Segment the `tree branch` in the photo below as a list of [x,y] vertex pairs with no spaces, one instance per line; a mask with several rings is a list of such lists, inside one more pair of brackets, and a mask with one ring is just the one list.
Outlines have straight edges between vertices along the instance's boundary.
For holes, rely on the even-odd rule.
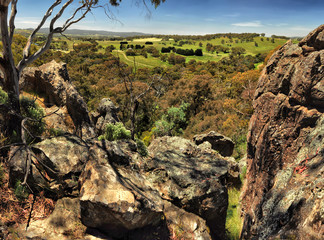
[[13,0],[11,4],[11,13],[9,21],[9,29],[10,27],[9,40],[10,44],[12,44],[14,32],[15,30],[15,23],[14,25],[16,15],[17,13],[17,4],[18,0]]
[[[27,61],[28,56],[30,51],[31,45],[33,40],[36,35],[36,34],[43,26],[48,18],[50,17],[52,13],[54,8],[59,5],[62,1],[63,0],[56,0],[54,4],[51,5],[43,17],[42,21],[39,24],[34,30],[30,36],[29,37],[25,47],[23,51],[23,58],[19,63],[17,67],[18,71],[20,71],[21,72],[26,65],[33,61]],[[34,61],[36,59],[35,57]],[[42,52],[44,52],[43,50]]]
[[51,19],[50,26],[50,33],[54,32],[55,31],[54,26],[54,25],[59,18],[61,17],[65,10],[73,1],[74,0],[70,0],[68,1],[64,4],[60,10],[52,20]]

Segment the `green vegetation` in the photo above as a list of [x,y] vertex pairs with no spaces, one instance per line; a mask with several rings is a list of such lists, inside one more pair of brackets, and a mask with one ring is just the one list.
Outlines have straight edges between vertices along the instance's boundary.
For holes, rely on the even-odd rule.
[[17,181],[15,185],[14,193],[18,200],[21,201],[22,201],[28,198],[29,194],[29,193],[28,189],[24,186],[21,185],[21,181]]
[[187,122],[186,113],[188,111],[189,105],[188,103],[183,103],[178,107],[172,107],[168,109],[167,113],[162,116],[161,120],[155,122],[155,127],[153,131],[156,136],[166,136],[164,135],[173,136],[178,136],[183,134],[183,129],[187,126]]
[[226,221],[227,239],[230,240],[238,240],[240,236],[240,234],[242,227],[242,219],[240,216],[240,190],[233,187],[228,189],[229,204],[228,207]]
[[33,134],[33,136],[28,135],[27,142],[31,142],[34,138],[34,137],[41,136],[42,134],[45,130],[45,123],[43,119],[44,119],[45,114],[43,108],[42,108],[36,103],[36,99],[31,99],[23,96],[20,99],[21,112],[22,116],[28,119],[27,122],[26,126],[29,132]]
[[7,102],[8,98],[8,96],[6,92],[2,90],[1,86],[0,89],[0,104],[3,104]]
[[148,151],[146,146],[144,142],[141,140],[137,138],[135,138],[135,141],[137,146],[137,150],[140,155],[144,157],[148,156]]
[[113,124],[111,123],[106,125],[105,132],[103,135],[99,136],[98,140],[104,140],[113,141],[123,139],[130,139],[131,137],[131,132],[125,128],[123,124],[119,122],[115,124]]
[[[266,39],[258,34],[216,34],[203,36],[159,36],[147,38],[108,39],[100,38],[72,38],[73,42],[67,39],[55,38],[55,49],[68,46],[69,50],[50,51],[39,59],[37,65],[53,60],[67,62],[69,69],[69,74],[74,84],[86,101],[90,110],[95,110],[102,98],[109,97],[120,109],[119,118],[127,129],[134,129],[136,137],[143,140],[146,146],[157,136],[168,135],[182,135],[189,138],[196,134],[204,133],[213,130],[232,138],[236,144],[234,155],[235,159],[240,159],[245,153],[247,132],[249,119],[253,111],[251,103],[258,78],[263,67],[263,62],[267,61],[267,54],[281,44],[285,43],[287,39],[281,38]],[[131,94],[125,87],[125,79],[131,79]],[[147,92],[135,103],[131,101],[131,95],[137,96]],[[202,56],[183,56],[195,53],[198,49],[202,49]],[[185,111],[181,110],[183,101],[189,106]],[[155,78],[154,86],[150,87],[150,91],[146,92],[152,82]],[[135,120],[133,117],[131,109],[135,109]],[[106,137],[113,140],[113,136]]]
[[[161,57],[165,54],[167,59],[172,52],[178,55],[182,55],[186,56],[186,63],[193,59],[204,62],[211,61],[218,61],[223,57],[227,57],[232,53],[240,49],[240,54],[249,55],[266,54],[274,48],[285,43],[288,39],[281,36],[273,36],[273,38],[266,40],[258,34],[213,34],[215,35],[197,36],[160,36],[148,38],[134,37],[130,37],[126,39],[120,38],[113,39],[96,37],[92,36],[81,38],[72,37],[68,39],[60,37],[55,38],[51,46],[52,49],[61,51],[62,53],[66,53],[80,49],[85,49],[99,53],[104,53],[111,52],[131,67],[134,63],[134,59],[129,57],[134,56],[138,67],[147,67],[152,68],[160,66],[168,66],[168,63]],[[39,41],[39,45],[43,42]]]

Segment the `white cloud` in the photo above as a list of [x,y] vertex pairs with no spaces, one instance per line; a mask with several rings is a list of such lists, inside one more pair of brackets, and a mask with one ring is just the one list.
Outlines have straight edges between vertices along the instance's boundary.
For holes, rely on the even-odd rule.
[[231,24],[234,26],[243,27],[261,27],[263,26],[260,21],[252,21],[250,22],[245,22],[235,23]]

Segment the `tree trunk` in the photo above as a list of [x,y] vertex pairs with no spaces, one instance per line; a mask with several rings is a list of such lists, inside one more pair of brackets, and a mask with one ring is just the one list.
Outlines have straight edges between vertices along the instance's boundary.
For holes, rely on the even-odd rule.
[[6,118],[5,127],[6,128],[5,135],[8,137],[12,137],[13,133],[18,137],[20,137],[21,129],[21,119],[19,99],[19,80],[20,74],[15,65],[13,56],[11,48],[11,40],[9,35],[8,26],[8,6],[4,5],[0,5],[0,20],[1,34],[3,46],[3,55],[1,61],[1,69],[4,75],[4,89],[8,94],[8,106],[9,110],[8,114]]

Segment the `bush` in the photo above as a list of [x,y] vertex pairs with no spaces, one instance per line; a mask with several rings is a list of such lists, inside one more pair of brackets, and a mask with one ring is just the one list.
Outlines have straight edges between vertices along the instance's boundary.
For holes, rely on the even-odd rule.
[[99,136],[98,140],[104,140],[113,141],[123,139],[130,139],[131,137],[131,132],[125,128],[123,124],[119,122],[115,124],[110,123],[106,125],[105,132],[103,135]]
[[28,198],[29,192],[27,188],[21,185],[21,181],[17,181],[15,185],[15,188],[14,193],[18,200],[21,201],[22,201]]
[[169,108],[167,114],[163,115],[160,121],[155,122],[154,135],[159,136],[163,136],[167,135],[172,136],[178,136],[183,134],[183,129],[186,128],[187,124],[187,118],[186,113],[188,109],[189,105],[188,103],[183,103],[178,107],[173,107]]
[[140,155],[144,157],[145,157],[149,154],[148,153],[145,143],[141,140],[137,138],[135,140],[137,146],[137,150]]
[[7,102],[8,98],[8,96],[6,92],[2,90],[1,86],[0,89],[0,104],[5,104]]
[[133,51],[135,50],[129,49],[126,50],[126,55],[129,56],[136,56],[136,53]]
[[[30,118],[33,120],[31,121],[27,121],[27,127],[29,131],[30,132],[35,136],[39,136],[44,132],[45,128],[45,123],[43,119],[45,115],[43,108],[42,108],[33,100],[26,97],[22,97],[20,100],[21,109],[21,113],[23,117]],[[31,140],[29,136],[29,141]]]

